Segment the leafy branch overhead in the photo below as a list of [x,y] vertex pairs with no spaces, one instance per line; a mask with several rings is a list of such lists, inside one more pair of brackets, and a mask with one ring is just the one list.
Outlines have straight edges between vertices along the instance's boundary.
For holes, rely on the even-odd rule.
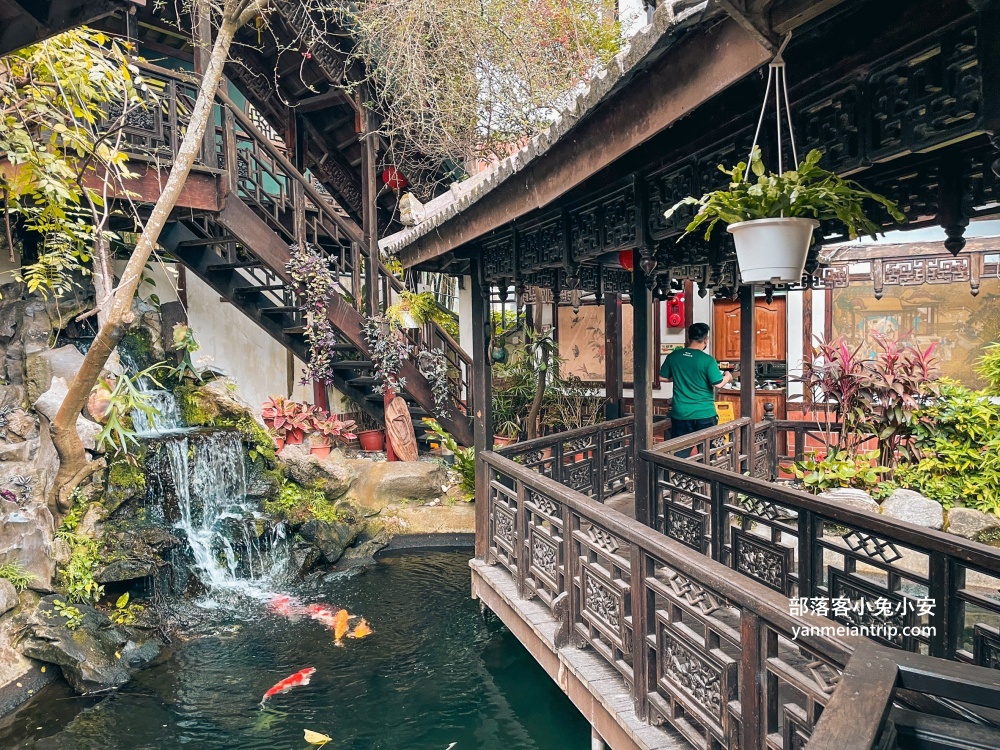
[[705,194],[700,198],[686,197],[664,213],[668,220],[685,207],[698,207],[686,230],[685,235],[704,229],[705,240],[709,239],[717,224],[727,225],[750,220],[781,217],[813,218],[821,221],[838,220],[851,240],[865,234],[875,238],[882,227],[866,214],[865,202],[881,205],[895,221],[904,223],[906,218],[893,201],[864,189],[854,181],[844,179],[818,165],[822,155],[818,150],[811,150],[796,169],[779,174],[766,172],[758,146],[751,153],[749,169],[745,161],[728,170],[719,164],[719,170],[730,177],[729,187]]
[[354,85],[381,120],[379,130],[389,145],[388,161],[403,169],[419,193],[425,192],[445,164],[445,171],[467,160],[502,158],[551,123],[557,111],[570,104],[579,89],[624,46],[615,1],[611,0],[369,0],[340,4],[340,23],[350,31],[354,42],[351,62],[366,73]]

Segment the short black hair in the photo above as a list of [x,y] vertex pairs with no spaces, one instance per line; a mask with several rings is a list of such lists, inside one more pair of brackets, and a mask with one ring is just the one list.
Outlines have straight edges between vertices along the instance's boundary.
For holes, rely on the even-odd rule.
[[687,335],[689,341],[699,343],[706,340],[710,331],[710,325],[703,323],[695,323],[688,328]]

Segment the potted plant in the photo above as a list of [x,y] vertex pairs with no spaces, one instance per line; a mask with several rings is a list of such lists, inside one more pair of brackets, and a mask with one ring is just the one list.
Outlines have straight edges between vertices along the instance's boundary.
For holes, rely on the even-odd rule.
[[400,292],[398,301],[386,309],[385,316],[388,320],[403,328],[418,328],[425,323],[432,322],[436,323],[453,336],[458,336],[457,321],[454,315],[439,305],[433,291],[415,292],[405,290]]
[[[766,172],[758,146],[751,151],[749,166],[743,161],[728,171],[720,165],[720,170],[731,178],[729,187],[707,193],[700,198],[686,197],[666,212],[667,219],[683,206],[697,206],[698,210],[686,228],[684,236],[705,227],[704,236],[708,240],[718,223],[723,222],[733,236],[741,278],[744,284],[767,283],[798,283],[801,278],[814,231],[823,220],[837,220],[852,240],[862,234],[876,237],[882,227],[866,215],[864,203],[869,201],[882,205],[896,221],[905,222],[906,218],[893,201],[865,190],[856,182],[844,179],[819,166],[821,152],[813,149],[795,170],[778,173]],[[750,182],[751,172],[757,182]]]
[[385,433],[383,428],[374,419],[364,412],[359,412],[357,423],[357,432],[356,436],[359,442],[361,450],[367,452],[380,452],[384,450],[385,444]]
[[306,434],[312,427],[316,408],[278,396],[269,398],[262,410],[262,417],[275,434],[283,442],[279,446],[279,450],[285,445],[301,444]]
[[331,451],[333,441],[346,442],[354,438],[355,434],[349,431],[355,427],[354,421],[342,421],[322,412],[318,412],[313,422],[313,432],[310,438],[310,453],[320,458],[327,458]]

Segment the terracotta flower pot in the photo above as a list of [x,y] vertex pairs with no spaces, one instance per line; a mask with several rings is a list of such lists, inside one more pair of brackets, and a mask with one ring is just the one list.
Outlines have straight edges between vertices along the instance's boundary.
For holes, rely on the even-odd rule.
[[321,459],[327,458],[331,451],[332,446],[328,443],[324,444],[315,444],[310,446],[310,454],[316,456]]
[[276,453],[280,453],[285,446],[285,441],[284,437],[275,437]]
[[498,435],[494,435],[494,447],[506,447],[510,445],[514,442],[514,438]]
[[360,444],[361,450],[368,452],[379,452],[384,450],[385,444],[385,435],[383,430],[371,430],[358,433],[357,438]]
[[293,429],[286,432],[285,441],[286,445],[294,445],[303,443],[305,435],[303,430],[299,429]]

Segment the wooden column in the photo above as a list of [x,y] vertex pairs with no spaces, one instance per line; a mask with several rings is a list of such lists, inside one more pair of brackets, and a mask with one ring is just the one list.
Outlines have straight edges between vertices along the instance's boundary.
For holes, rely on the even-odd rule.
[[[200,76],[204,74],[208,66],[211,55],[213,43],[211,16],[207,4],[195,3],[192,19],[193,70],[195,74]],[[210,117],[209,123],[202,140],[201,161],[213,168],[217,166],[214,155],[216,134],[214,122],[214,117]],[[220,87],[226,87],[226,80],[224,77],[220,83]],[[199,8],[205,9],[205,13],[198,13]],[[236,169],[235,164],[232,169]]]
[[652,514],[648,463],[639,459],[639,452],[652,446],[652,402],[653,364],[656,360],[653,337],[654,325],[651,317],[653,312],[650,291],[646,286],[645,276],[637,264],[633,277],[631,294],[634,322],[634,430],[633,441],[635,456],[635,520],[651,526]]
[[754,411],[755,383],[755,308],[754,287],[752,285],[740,287],[740,397],[741,415],[752,419]]
[[[493,449],[492,375],[488,348],[491,336],[490,323],[489,286],[483,283],[480,260],[475,259],[471,270],[472,290],[472,401],[474,405],[473,420],[474,445],[477,458],[485,451]],[[476,558],[485,559],[487,551],[487,535],[489,520],[489,487],[488,466],[478,459],[476,463],[475,518],[476,533],[475,544]]]
[[377,267],[379,254],[378,247],[378,238],[377,185],[376,178],[377,156],[375,130],[372,113],[365,107],[361,114],[362,175],[363,213],[362,218],[367,257],[365,265],[365,311],[368,316],[378,315],[380,310]]
[[622,301],[620,293],[606,294],[604,299],[605,313],[605,386],[607,401],[605,409],[606,419],[613,420],[622,416],[623,385],[622,333]]

